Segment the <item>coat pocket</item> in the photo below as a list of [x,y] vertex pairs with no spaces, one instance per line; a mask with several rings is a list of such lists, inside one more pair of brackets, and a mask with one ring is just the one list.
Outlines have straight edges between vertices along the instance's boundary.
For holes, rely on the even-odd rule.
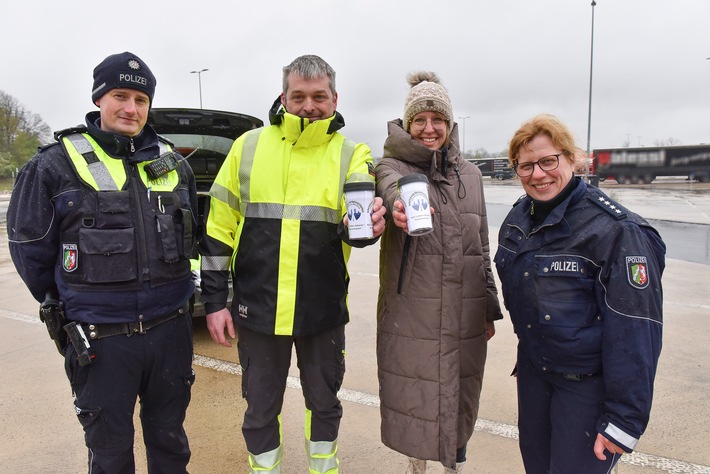
[[105,191],[97,193],[98,217],[97,228],[126,228],[131,226],[131,207],[130,194],[126,191]]
[[134,243],[134,231],[131,227],[127,229],[113,229],[109,230],[95,229],[80,229],[79,236],[79,252],[80,264],[83,271],[83,281],[91,283],[104,283],[125,282],[137,279],[137,267]]
[[157,226],[159,236],[162,259],[167,263],[174,263],[178,261],[179,257],[176,234],[176,227],[172,216],[163,214],[161,214],[156,216]]

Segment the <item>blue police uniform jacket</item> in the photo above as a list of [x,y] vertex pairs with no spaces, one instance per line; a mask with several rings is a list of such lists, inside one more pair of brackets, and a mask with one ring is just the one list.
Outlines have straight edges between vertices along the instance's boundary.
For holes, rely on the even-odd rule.
[[600,190],[575,177],[578,184],[567,198],[553,209],[541,225],[533,227],[531,216],[532,200],[526,196],[517,201],[501,226],[495,262],[502,284],[502,293],[519,341],[519,351],[531,360],[537,370],[573,374],[602,374],[607,392],[597,430],[630,452],[647,426],[652,402],[653,385],[662,339],[662,294],[661,277],[665,264],[665,245],[656,230],[643,219],[613,201]]
[[93,323],[107,323],[145,321],[173,313],[188,301],[195,289],[190,270],[189,258],[196,246],[197,224],[193,210],[197,208],[194,176],[187,162],[178,163],[175,189],[149,192],[138,168],[159,155],[161,139],[148,124],[138,136],[130,138],[103,131],[99,126],[99,112],[88,113],[85,126],[54,134],[61,141],[63,134],[83,132],[96,142],[98,153],[104,152],[123,163],[126,179],[124,187],[113,191],[99,191],[82,180],[62,144],[54,143],[43,148],[20,170],[8,209],[7,224],[11,256],[19,274],[36,300],[42,301],[48,291],[55,291],[62,301],[67,319]]

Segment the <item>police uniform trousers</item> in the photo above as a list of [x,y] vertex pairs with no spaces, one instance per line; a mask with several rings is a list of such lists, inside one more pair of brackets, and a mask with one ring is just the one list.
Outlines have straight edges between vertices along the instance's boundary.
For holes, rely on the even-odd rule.
[[194,379],[192,368],[193,345],[191,317],[187,312],[149,329],[145,333],[121,334],[89,341],[96,354],[94,362],[83,367],[78,364],[74,349],[70,343],[65,358],[65,368],[75,396],[75,410],[85,433],[85,441],[89,451],[89,472],[93,474],[106,473],[135,473],[133,416],[137,398],[140,402],[140,417],[146,450],[148,471],[152,474],[165,473],[175,474],[187,472],[186,467],[190,458],[190,451],[183,425]]
[[240,364],[242,368],[242,395],[247,402],[242,429],[248,452],[255,455],[274,450],[281,445],[280,432],[280,417],[290,364],[293,346],[295,346],[303,394],[307,410],[306,414],[307,438],[311,441],[333,441],[337,439],[340,421],[342,417],[342,407],[337,395],[342,383],[345,370],[344,355],[345,325],[318,334],[300,337],[267,335],[249,330],[238,325],[238,348]]
[[598,460],[594,453],[594,445],[598,433],[597,424],[603,408],[605,385],[601,374],[577,377],[554,372],[546,372],[534,367],[528,357],[518,348],[517,377],[519,420],[519,444],[525,468],[526,474],[577,474],[610,473],[620,456],[605,451],[606,461]]

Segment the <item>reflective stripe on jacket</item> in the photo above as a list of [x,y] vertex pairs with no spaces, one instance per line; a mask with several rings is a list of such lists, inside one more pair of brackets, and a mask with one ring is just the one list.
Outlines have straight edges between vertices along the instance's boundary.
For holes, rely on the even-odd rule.
[[204,302],[226,303],[227,269],[232,271],[234,295],[231,311],[236,323],[258,332],[279,335],[305,335],[317,333],[348,322],[347,293],[349,278],[346,265],[352,248],[341,239],[338,229],[344,214],[343,184],[350,181],[373,180],[368,173],[368,163],[373,163],[366,145],[353,143],[338,132],[329,133],[329,128],[337,116],[310,123],[305,119],[283,112],[279,123],[246,133],[237,139],[218,174],[210,192],[211,197],[203,244],[202,284]]
[[[80,178],[87,184],[98,191],[122,190],[128,177],[122,159],[110,158],[88,133],[81,134],[77,133],[62,137],[62,142]],[[171,191],[177,186],[179,179],[177,172],[173,170],[160,179],[149,182],[144,167],[138,167],[143,182],[157,190],[166,191]],[[171,150],[170,146],[163,142],[159,142],[160,155]]]

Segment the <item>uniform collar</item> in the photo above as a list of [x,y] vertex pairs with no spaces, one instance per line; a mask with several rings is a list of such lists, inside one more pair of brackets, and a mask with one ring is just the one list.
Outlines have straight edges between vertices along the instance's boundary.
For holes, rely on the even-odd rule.
[[561,192],[556,196],[550,200],[546,201],[540,201],[530,197],[531,202],[531,214],[534,224],[538,225],[543,223],[547,217],[560,203],[564,202],[569,195],[577,188],[577,177],[573,176]]
[[[150,125],[146,124],[140,134],[132,138],[110,132],[105,131],[100,128],[100,111],[89,112],[86,116],[86,124],[89,135],[96,140],[103,150],[111,156],[119,158],[128,158],[129,161],[144,161],[156,158],[159,152],[158,143],[158,135]],[[131,142],[132,141],[135,152],[131,152]]]
[[[587,190],[587,185],[580,177],[572,177],[575,182],[575,187],[568,196],[553,209],[549,213],[540,227],[550,227],[559,224],[564,220],[567,209],[583,199]],[[531,215],[532,200],[528,195],[523,195],[514,205],[514,210],[511,212],[508,224],[521,228],[526,234],[530,234],[533,230]]]

